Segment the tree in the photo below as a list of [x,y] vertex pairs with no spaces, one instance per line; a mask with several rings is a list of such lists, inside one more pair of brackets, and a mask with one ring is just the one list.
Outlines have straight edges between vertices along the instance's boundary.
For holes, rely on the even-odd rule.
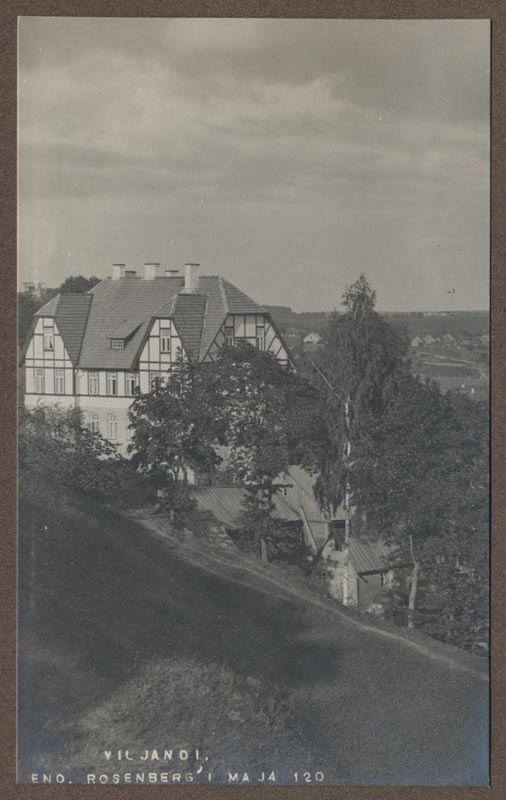
[[129,468],[118,454],[115,447],[104,439],[99,433],[92,432],[83,422],[80,410],[75,408],[63,409],[55,404],[22,411],[19,420],[19,466],[21,491],[29,485],[63,486],[76,491],[82,495],[107,502],[118,492],[122,467]]
[[289,464],[289,450],[287,389],[291,376],[289,368],[282,366],[271,354],[258,351],[246,343],[233,348],[223,348],[214,371],[214,378],[224,420],[226,420],[225,439],[229,453],[228,464],[237,481],[246,487],[246,521],[263,556],[266,557],[268,546],[275,536],[277,526],[273,516],[275,508],[275,495],[284,489],[280,476],[287,471]]
[[[407,372],[408,368],[405,358],[409,344],[407,334],[402,330],[387,323],[375,310],[376,296],[363,274],[358,280],[346,289],[343,298],[344,313],[332,315],[325,333],[322,357],[319,365],[315,365],[317,383],[326,397],[325,419],[327,427],[327,447],[319,450],[313,468],[319,473],[314,490],[321,506],[331,513],[342,503],[346,514],[344,553],[347,558],[354,498],[353,468],[355,460],[354,449],[360,441],[360,427],[364,418],[381,415],[385,406],[384,389],[394,374]],[[345,586],[344,597],[345,604],[347,591]]]
[[59,291],[63,294],[83,294],[90,290],[95,285],[101,281],[97,276],[92,276],[88,278],[81,275],[76,276],[68,276],[60,286]]
[[208,373],[199,365],[191,362],[181,354],[163,382],[159,380],[148,394],[137,394],[129,411],[129,423],[133,433],[129,448],[134,466],[153,479],[158,488],[164,490],[167,504],[171,511],[190,509],[191,505],[188,489],[188,474],[190,470],[214,471],[220,459],[214,446],[222,442],[222,417],[217,407],[211,385],[208,385]]
[[[397,374],[386,388],[383,414],[363,420],[354,468],[355,500],[358,506],[367,510],[369,520],[391,546],[393,560],[412,565],[407,612],[409,628],[424,619],[445,639],[473,635],[469,628],[471,618],[475,618],[476,630],[483,626],[487,613],[483,590],[476,593],[477,584],[487,585],[488,486],[487,480],[488,430],[486,417],[481,406],[457,394],[443,394],[435,383],[421,381],[409,374]],[[456,621],[463,614],[468,614],[468,621],[459,625]],[[418,593],[422,588],[422,606],[418,612]],[[463,595],[465,585],[470,594],[464,603]]]

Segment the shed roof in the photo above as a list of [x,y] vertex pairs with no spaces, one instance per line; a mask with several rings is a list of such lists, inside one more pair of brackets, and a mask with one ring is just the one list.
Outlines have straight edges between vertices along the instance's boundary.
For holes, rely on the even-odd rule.
[[[231,529],[243,526],[246,512],[244,501],[246,497],[246,490],[239,486],[230,486],[228,487],[202,487],[193,489],[193,494],[200,509],[212,512],[219,521]],[[274,519],[288,521],[300,521],[300,517],[283,498],[282,494],[277,494],[274,499],[275,508],[273,514]]]
[[350,560],[357,573],[377,572],[387,569],[389,565],[388,558],[391,550],[379,539],[374,539],[361,535],[355,534],[350,537],[349,548],[349,554]]

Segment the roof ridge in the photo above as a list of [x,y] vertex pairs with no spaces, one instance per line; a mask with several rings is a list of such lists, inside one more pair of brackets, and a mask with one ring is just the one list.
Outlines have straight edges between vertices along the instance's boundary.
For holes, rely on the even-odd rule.
[[229,307],[224,284],[224,280],[222,276],[218,276],[218,282],[219,286],[222,296],[225,312],[225,314],[229,314]]

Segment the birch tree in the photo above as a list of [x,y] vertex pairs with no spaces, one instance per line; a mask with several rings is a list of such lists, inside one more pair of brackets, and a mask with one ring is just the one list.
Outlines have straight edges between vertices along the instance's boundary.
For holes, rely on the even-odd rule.
[[319,363],[315,364],[316,380],[326,398],[325,418],[328,430],[328,443],[315,466],[318,472],[315,493],[322,507],[331,515],[342,504],[345,511],[345,528],[344,557],[348,553],[355,488],[354,481],[355,447],[360,442],[361,425],[366,417],[382,415],[385,405],[385,388],[393,374],[408,370],[405,358],[408,347],[407,333],[389,324],[375,311],[376,295],[363,274],[358,280],[347,288],[343,297],[344,314],[333,313],[325,333],[322,357]]

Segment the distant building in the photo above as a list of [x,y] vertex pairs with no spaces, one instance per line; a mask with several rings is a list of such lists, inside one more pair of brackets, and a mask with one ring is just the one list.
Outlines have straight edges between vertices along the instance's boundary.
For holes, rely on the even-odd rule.
[[441,339],[443,343],[453,346],[456,344],[456,340],[452,335],[447,333],[442,336]]
[[417,348],[423,345],[423,341],[421,337],[417,336],[416,336],[412,339],[411,343],[411,347],[413,348]]
[[436,339],[429,334],[428,334],[424,336],[424,340],[425,344],[430,344],[428,345],[434,344],[436,343]]
[[23,282],[23,290],[25,294],[33,297],[42,298],[45,290],[47,288],[45,283],[38,281],[29,281],[27,282]]
[[304,344],[309,344],[314,345],[322,343],[322,339],[321,335],[316,332],[312,332],[310,333],[304,337]]
[[480,343],[484,345],[489,345],[490,343],[490,334],[488,333],[482,334],[479,338]]

